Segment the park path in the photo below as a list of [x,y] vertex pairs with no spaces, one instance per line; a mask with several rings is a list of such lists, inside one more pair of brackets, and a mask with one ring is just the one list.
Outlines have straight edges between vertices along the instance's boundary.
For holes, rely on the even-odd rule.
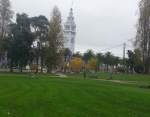
[[[30,76],[30,72],[29,74],[0,74],[0,76]],[[36,77],[56,77],[67,78],[67,76],[63,74],[59,73],[55,75],[58,75],[56,76],[39,76],[35,74]]]
[[100,79],[96,79],[94,80],[99,80],[109,82],[124,83],[127,84],[137,84],[131,81],[124,81],[116,80],[112,80]]
[[67,76],[63,74],[59,73],[57,75],[62,78],[67,78]]

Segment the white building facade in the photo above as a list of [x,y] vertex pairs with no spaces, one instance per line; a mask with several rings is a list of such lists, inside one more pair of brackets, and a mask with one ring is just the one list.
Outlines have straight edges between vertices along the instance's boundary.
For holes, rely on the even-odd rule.
[[65,48],[69,48],[72,53],[74,53],[75,49],[75,41],[76,29],[76,25],[74,21],[73,13],[73,9],[71,8],[69,13],[69,17],[68,15],[66,23],[64,23],[64,39],[65,41],[64,46]]

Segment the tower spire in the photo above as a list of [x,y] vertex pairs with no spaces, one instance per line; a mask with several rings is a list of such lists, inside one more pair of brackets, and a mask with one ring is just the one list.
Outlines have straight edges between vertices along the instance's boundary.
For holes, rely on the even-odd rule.
[[73,0],[72,2],[71,9],[73,6]]

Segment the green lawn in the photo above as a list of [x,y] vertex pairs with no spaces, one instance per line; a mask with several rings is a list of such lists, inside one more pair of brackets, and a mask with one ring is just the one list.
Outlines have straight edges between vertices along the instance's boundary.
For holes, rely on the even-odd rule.
[[[150,89],[143,88],[139,88],[139,84],[145,84],[150,82],[150,76],[138,75],[117,74],[113,74],[113,80],[125,81],[125,83],[112,82],[106,80],[109,74],[87,74],[87,79],[83,79],[83,74],[73,75],[75,74],[67,74],[68,78],[60,78],[56,76],[58,75],[52,74],[39,74],[34,77],[36,78],[30,78],[28,74],[8,73],[9,74],[4,73],[0,73],[0,117],[61,117],[150,117],[150,110],[149,112],[150,105]],[[94,75],[98,76],[98,79],[94,79],[88,78],[89,75]]]

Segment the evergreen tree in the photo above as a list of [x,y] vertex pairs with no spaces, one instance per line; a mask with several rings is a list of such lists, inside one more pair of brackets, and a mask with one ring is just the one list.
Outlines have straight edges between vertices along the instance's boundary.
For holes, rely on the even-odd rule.
[[31,46],[33,43],[33,36],[31,32],[30,25],[30,21],[27,15],[27,14],[22,13],[24,14],[17,14],[16,24],[14,24],[10,25],[10,29],[11,29],[9,33],[9,37],[8,54],[9,59],[10,57],[11,64],[11,68],[12,68],[14,63],[15,63],[19,66],[20,70],[21,71],[22,71],[22,67],[26,66],[28,63],[31,55],[30,54],[31,50]]
[[37,44],[38,45],[34,46],[33,50],[35,55],[36,63],[37,66],[38,64],[39,58],[41,58],[41,73],[44,71],[42,70],[43,68],[45,51],[45,45],[47,41],[48,37],[48,24],[49,24],[48,20],[45,16],[41,15],[37,17],[33,17],[30,19],[31,23],[32,28],[33,26],[34,32],[33,30],[34,36],[34,40]]
[[63,54],[63,49],[64,51],[63,47],[64,41],[63,32],[62,23],[61,14],[57,6],[54,6],[53,10],[52,11],[51,18],[49,26],[49,36],[47,46],[45,61],[45,63],[48,69],[48,73],[49,72],[51,71],[53,67],[55,67],[61,63],[62,62]]

